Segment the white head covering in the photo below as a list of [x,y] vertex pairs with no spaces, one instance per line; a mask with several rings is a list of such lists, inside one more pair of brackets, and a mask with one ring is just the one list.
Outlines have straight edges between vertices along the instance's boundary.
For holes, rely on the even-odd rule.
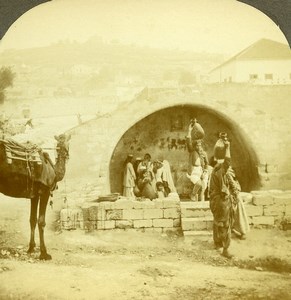
[[163,163],[163,180],[167,182],[169,187],[171,191],[172,192],[176,192],[176,190],[173,180],[170,168],[169,162],[166,160],[164,160]]

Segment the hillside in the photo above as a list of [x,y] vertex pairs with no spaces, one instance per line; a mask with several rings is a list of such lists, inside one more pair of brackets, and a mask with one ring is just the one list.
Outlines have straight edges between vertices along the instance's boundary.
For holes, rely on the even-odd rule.
[[86,43],[81,43],[65,41],[45,47],[28,49],[12,50],[6,50],[1,55],[0,64],[4,65],[11,64],[19,65],[24,64],[34,67],[39,66],[50,66],[65,67],[70,65],[81,64],[92,66],[98,66],[104,64],[121,65],[141,64],[145,67],[149,64],[174,65],[172,66],[182,65],[188,62],[192,62],[194,69],[198,69],[203,64],[215,65],[224,59],[223,55],[218,54],[198,53],[193,48],[193,52],[188,52],[176,50],[155,49],[146,47],[140,47],[133,45],[124,45],[117,42],[104,43],[97,38],[90,38]]

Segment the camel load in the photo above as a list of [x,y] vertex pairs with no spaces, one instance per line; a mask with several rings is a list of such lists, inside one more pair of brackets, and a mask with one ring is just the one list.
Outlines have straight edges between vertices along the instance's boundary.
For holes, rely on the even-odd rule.
[[0,140],[0,178],[1,192],[9,196],[17,197],[30,198],[33,194],[33,182],[39,182],[48,187],[54,187],[55,178],[54,167],[52,162],[47,153],[44,153],[40,147],[32,143],[21,144],[11,139]]

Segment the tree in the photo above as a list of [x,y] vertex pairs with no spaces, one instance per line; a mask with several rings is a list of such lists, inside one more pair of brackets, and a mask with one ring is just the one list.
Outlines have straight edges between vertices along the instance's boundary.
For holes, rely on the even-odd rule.
[[4,102],[5,98],[5,89],[11,86],[13,86],[13,81],[15,77],[15,73],[12,71],[10,67],[2,67],[0,70],[0,104],[2,104]]

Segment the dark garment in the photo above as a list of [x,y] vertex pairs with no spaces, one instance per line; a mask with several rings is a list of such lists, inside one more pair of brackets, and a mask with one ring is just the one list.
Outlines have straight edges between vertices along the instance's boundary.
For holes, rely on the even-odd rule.
[[230,159],[226,158],[223,164],[217,164],[213,170],[211,177],[210,186],[210,208],[212,212],[214,218],[213,227],[213,236],[214,242],[216,246],[221,246],[225,248],[228,248],[230,244],[232,220],[233,220],[232,200],[233,200],[228,186],[228,182],[226,176],[226,172],[230,164]]
[[152,176],[151,172],[147,171],[144,171],[141,176],[141,177],[138,181],[138,187],[140,191],[142,197],[143,197],[147,198],[151,200],[157,198],[157,194],[156,194],[155,190],[152,185]]
[[148,199],[152,200],[158,197],[157,196],[157,195],[154,189],[151,184],[152,183],[147,182],[143,184],[143,186],[141,194],[144,198],[148,198]]

